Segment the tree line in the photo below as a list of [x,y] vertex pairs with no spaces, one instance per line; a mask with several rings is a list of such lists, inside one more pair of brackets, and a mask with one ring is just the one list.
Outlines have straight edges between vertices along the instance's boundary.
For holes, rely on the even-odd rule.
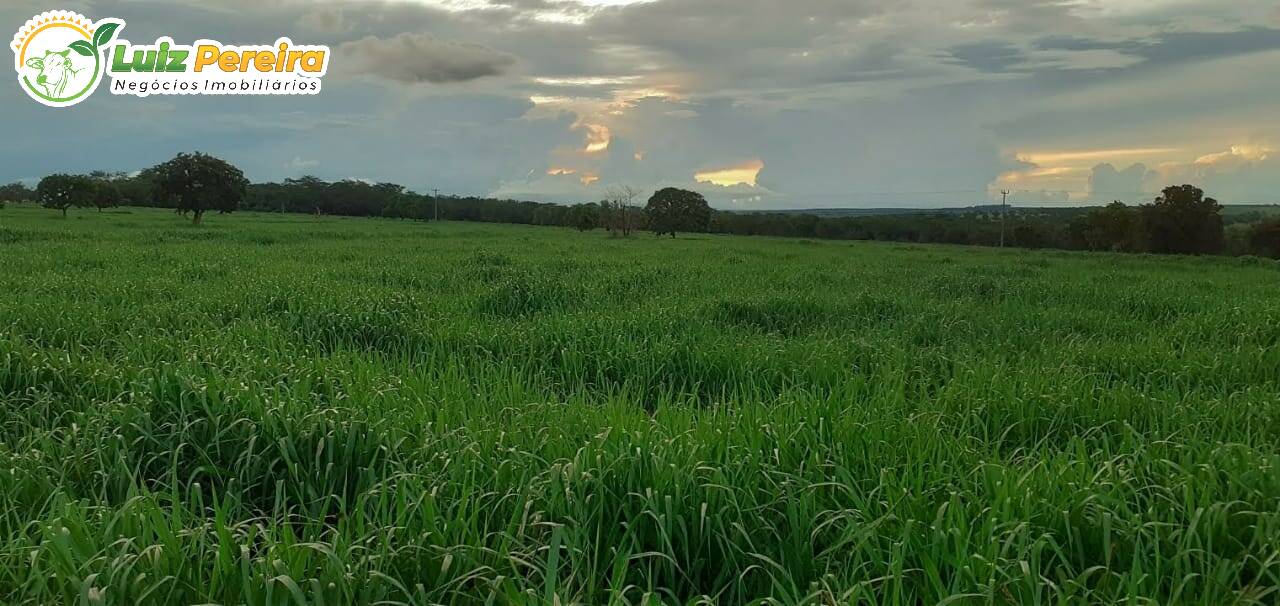
[[1195,186],[1185,185],[1167,187],[1149,203],[1132,206],[1116,201],[1104,207],[1049,209],[1017,209],[1006,214],[998,207],[984,207],[976,210],[841,217],[818,216],[811,214],[716,214],[711,230],[724,233],[808,237],[827,239],[876,240],[987,246],[998,246],[1002,240],[1015,247],[1142,253],[1259,255],[1280,258],[1280,216],[1247,215],[1225,218],[1222,205]]
[[325,181],[311,175],[272,183],[249,183],[240,170],[225,161],[199,152],[178,154],[174,159],[134,174],[96,172],[85,175],[52,174],[42,179],[34,190],[20,183],[0,186],[0,201],[35,202],[64,213],[75,207],[109,208],[124,205],[171,208],[199,224],[206,212],[249,211],[388,218],[423,221],[446,220],[571,227],[583,231],[603,229],[620,236],[646,230],[662,236],[685,232],[994,246],[1004,241],[1015,247],[1140,253],[1261,255],[1280,259],[1280,217],[1247,216],[1247,221],[1225,220],[1220,203],[1188,184],[1166,188],[1150,202],[1133,206],[1117,201],[1105,207],[1059,211],[1019,209],[1009,215],[990,207],[969,212],[924,212],[862,216],[822,216],[806,213],[713,211],[700,193],[674,188],[657,190],[642,207],[639,192],[627,186],[612,187],[600,203],[570,205],[475,197],[424,195],[397,184],[355,180]]

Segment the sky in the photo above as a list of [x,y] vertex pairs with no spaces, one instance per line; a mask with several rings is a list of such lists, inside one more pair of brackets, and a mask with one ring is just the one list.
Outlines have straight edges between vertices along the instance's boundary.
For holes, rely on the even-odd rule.
[[56,4],[8,0],[0,4],[0,24],[15,31],[36,13],[56,8],[127,21],[120,37],[142,44],[166,34],[181,43],[206,38],[229,44],[270,44],[280,37],[334,48],[330,68],[319,95],[278,97],[114,96],[103,90],[74,108],[48,109],[29,100],[14,81],[0,87],[0,182],[36,179],[51,172],[132,171],[166,160],[181,151],[205,151],[237,164],[255,182],[303,176],[397,182],[416,190],[570,203],[600,200],[610,186],[625,184],[645,192],[668,186],[699,190],[718,208],[747,210],[840,207],[946,207],[990,203],[1007,189],[1012,204],[1035,206],[1148,201],[1165,185],[1193,183],[1225,203],[1280,203],[1280,4],[1269,0],[67,0]]

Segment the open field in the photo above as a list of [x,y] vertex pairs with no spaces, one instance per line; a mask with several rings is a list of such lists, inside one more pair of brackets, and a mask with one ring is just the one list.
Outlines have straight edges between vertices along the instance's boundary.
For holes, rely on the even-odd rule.
[[1182,258],[704,236],[614,238],[553,228],[245,214],[210,217],[202,229],[160,209],[58,213],[10,206],[0,216],[0,604],[690,603],[933,604],[1276,604],[1280,593],[1280,264],[1256,259]]

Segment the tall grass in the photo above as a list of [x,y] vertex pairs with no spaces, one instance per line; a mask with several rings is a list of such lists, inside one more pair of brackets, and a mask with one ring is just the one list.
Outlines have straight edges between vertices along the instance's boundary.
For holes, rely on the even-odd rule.
[[1280,264],[1234,261],[693,236],[620,240],[553,229],[257,215],[218,216],[197,230],[158,210],[72,215],[9,207],[0,220],[0,604],[70,604],[571,604],[1276,604],[1280,593]]

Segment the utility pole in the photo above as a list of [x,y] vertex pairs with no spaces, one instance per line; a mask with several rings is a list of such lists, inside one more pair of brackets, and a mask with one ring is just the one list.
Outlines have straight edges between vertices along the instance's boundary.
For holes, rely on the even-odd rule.
[[1002,198],[1001,228],[1000,235],[1000,248],[1004,248],[1005,244],[1006,221],[1007,213],[1007,197],[1010,192],[1007,190],[1001,190]]
[[434,220],[438,222],[440,220],[439,213],[439,192],[438,188],[434,188],[433,190],[434,216]]

